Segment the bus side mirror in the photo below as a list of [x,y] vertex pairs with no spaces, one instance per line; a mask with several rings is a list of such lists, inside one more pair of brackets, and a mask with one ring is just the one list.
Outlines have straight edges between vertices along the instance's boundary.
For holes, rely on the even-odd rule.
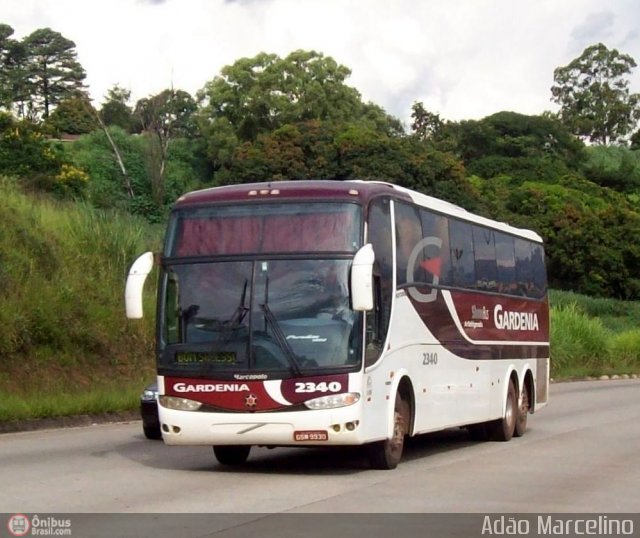
[[351,272],[351,291],[352,309],[356,311],[369,311],[373,309],[373,265],[375,258],[375,254],[371,244],[366,244],[357,251],[354,257]]
[[142,302],[144,283],[154,264],[154,256],[152,252],[146,252],[135,260],[130,269],[127,279],[125,289],[125,298],[126,316],[130,319],[141,319],[143,316],[143,306]]

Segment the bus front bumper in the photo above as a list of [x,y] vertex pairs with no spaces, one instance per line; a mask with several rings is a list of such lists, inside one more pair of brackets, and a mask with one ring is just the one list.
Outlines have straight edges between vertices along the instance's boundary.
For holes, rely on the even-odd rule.
[[238,414],[172,410],[159,406],[159,414],[163,439],[167,445],[242,445],[289,446],[361,445],[365,442],[359,403],[351,406],[328,410],[316,410],[272,413]]

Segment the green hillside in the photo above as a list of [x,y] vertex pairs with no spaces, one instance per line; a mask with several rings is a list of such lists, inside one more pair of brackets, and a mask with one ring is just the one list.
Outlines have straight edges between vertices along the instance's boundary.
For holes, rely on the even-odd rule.
[[[0,178],[0,274],[4,285],[0,289],[0,419],[74,413],[113,411],[132,407],[143,384],[153,376],[153,315],[141,322],[133,323],[125,319],[123,301],[124,282],[129,265],[136,254],[157,243],[162,232],[137,218],[93,209],[83,204],[61,203],[40,196],[22,194],[8,179]],[[149,307],[155,301],[150,292]]]

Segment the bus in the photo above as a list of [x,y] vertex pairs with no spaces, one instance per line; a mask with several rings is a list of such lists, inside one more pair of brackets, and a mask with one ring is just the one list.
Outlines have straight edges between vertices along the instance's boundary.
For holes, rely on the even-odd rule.
[[210,445],[222,465],[240,465],[248,458],[251,447],[362,445],[373,469],[394,469],[400,462],[406,437],[456,427],[466,428],[473,438],[505,441],[524,434],[528,415],[547,405],[549,380],[549,314],[543,242],[538,234],[474,214],[448,202],[382,181],[300,180],[215,187],[182,195],[171,210],[162,254],[145,253],[132,264],[125,288],[127,317],[142,318],[143,283],[155,264],[159,266],[156,343],[159,415],[164,442],[169,445]]

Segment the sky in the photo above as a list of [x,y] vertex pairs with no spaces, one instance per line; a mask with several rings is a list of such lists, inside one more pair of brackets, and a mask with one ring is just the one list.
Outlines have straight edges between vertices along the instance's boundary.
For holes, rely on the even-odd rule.
[[[601,42],[640,61],[640,0],[125,0],[0,0],[0,21],[15,29],[14,38],[19,40],[37,29],[49,27],[75,43],[79,61],[87,73],[86,82],[95,106],[100,107],[108,90],[116,84],[131,91],[132,103],[170,87],[185,90],[194,95],[224,67],[243,57],[253,57],[263,51],[283,57],[297,49],[314,50],[332,58],[352,71],[346,83],[360,91],[364,101],[371,101],[409,125],[412,103],[421,101],[426,109],[447,120],[479,119],[504,109],[531,115],[558,109],[550,100],[554,69],[568,64],[588,46]],[[640,93],[640,67],[630,76],[632,93]]]

